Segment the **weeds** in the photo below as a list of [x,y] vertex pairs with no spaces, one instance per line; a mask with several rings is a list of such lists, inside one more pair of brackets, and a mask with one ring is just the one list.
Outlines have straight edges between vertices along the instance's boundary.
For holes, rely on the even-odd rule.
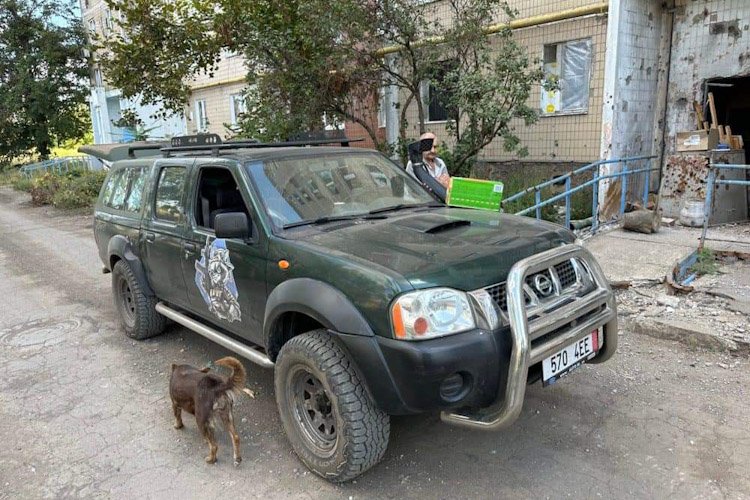
[[[571,195],[571,220],[585,219],[592,215],[592,202],[593,196],[591,188],[585,188]],[[508,197],[547,180],[546,178],[531,178],[525,177],[523,172],[519,171],[517,175],[504,180],[504,198]],[[564,217],[565,198],[541,207],[541,219],[560,223]],[[516,213],[536,204],[534,192],[530,192],[516,200],[502,205],[505,213]],[[563,186],[549,186],[541,189],[541,196],[542,202],[565,191]],[[527,216],[535,217],[535,211],[531,211]],[[558,214],[562,211],[562,216]]]
[[703,247],[697,254],[697,261],[691,268],[691,270],[699,275],[711,274],[718,274],[719,262],[717,257],[711,249]]

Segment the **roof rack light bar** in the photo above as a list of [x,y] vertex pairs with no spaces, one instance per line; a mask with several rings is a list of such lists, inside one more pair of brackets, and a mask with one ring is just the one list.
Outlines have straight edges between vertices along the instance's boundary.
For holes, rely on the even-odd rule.
[[160,148],[166,156],[173,152],[198,151],[211,151],[214,155],[218,155],[220,151],[232,149],[253,149],[283,147],[293,147],[316,146],[332,144],[339,144],[343,147],[348,147],[350,143],[363,141],[365,139],[359,138],[351,139],[347,138],[302,140],[294,141],[264,143],[251,140],[241,140],[224,143],[223,144],[217,134],[203,134],[196,136],[185,136],[172,138],[172,146]]

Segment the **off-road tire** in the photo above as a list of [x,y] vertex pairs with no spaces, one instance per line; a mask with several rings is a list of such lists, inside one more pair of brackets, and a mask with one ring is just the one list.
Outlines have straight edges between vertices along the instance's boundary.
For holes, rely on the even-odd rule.
[[[282,348],[275,364],[275,392],[281,420],[287,435],[297,455],[310,470],[332,482],[345,482],[362,474],[381,460],[387,448],[390,428],[389,416],[377,407],[345,351],[339,346],[330,333],[324,330],[315,330],[292,338]],[[330,401],[330,421],[335,424],[335,437],[329,440],[331,449],[324,454],[310,439],[310,427],[306,427],[305,421],[310,422],[299,410],[302,398],[295,394],[295,387],[299,385],[300,373],[303,378],[308,374],[319,382],[320,391],[326,392],[322,398]]]
[[158,301],[156,297],[146,295],[130,266],[127,262],[120,260],[114,266],[112,270],[112,285],[114,304],[120,318],[120,322],[128,337],[138,340],[143,340],[158,335],[163,332],[167,319],[154,309]]

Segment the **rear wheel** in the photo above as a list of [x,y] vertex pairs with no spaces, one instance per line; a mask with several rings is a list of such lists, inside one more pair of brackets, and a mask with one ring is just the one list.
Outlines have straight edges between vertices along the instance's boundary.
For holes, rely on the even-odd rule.
[[275,392],[283,426],[297,455],[315,473],[334,482],[349,481],[381,461],[387,447],[389,435],[389,417],[376,406],[345,352],[325,330],[316,330],[293,338],[283,346],[275,365]]
[[122,325],[127,335],[131,338],[141,340],[155,336],[163,332],[167,319],[154,309],[158,301],[156,297],[146,295],[131,268],[127,262],[120,260],[114,266],[112,272],[112,285],[114,301]]

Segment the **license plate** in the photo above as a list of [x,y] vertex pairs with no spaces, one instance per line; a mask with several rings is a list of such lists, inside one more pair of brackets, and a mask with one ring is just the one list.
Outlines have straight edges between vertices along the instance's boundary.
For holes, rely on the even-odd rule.
[[600,329],[596,329],[586,336],[545,359],[542,361],[543,379],[543,385],[549,385],[579,366],[589,359],[593,358],[601,346],[602,341]]

